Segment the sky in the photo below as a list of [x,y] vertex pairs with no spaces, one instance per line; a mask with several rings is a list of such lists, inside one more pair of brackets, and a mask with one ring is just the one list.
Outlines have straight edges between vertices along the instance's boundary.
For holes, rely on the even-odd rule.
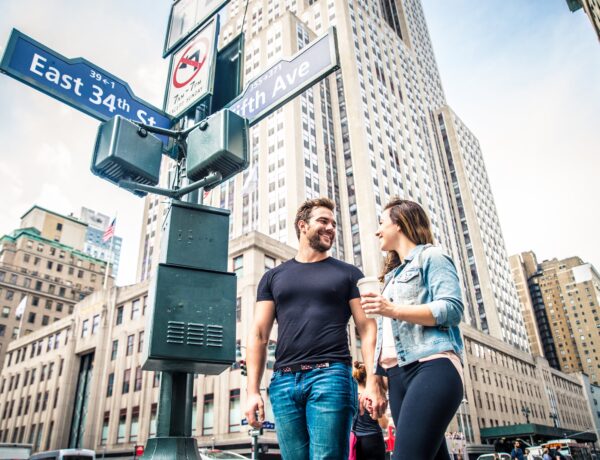
[[[600,44],[584,11],[571,13],[564,0],[422,0],[446,96],[453,109],[479,138],[509,254],[533,249],[540,259],[578,255],[600,269],[598,186],[595,180],[600,168],[598,137],[600,98]],[[116,234],[124,239],[118,281],[120,285],[135,283],[144,200],[93,175],[89,169],[99,121],[5,75],[0,75],[0,196],[4,197],[0,210],[0,236],[17,228],[21,217],[34,203],[66,215],[77,212],[84,206],[117,218]],[[156,106],[161,107],[169,63],[161,57],[170,4],[168,0],[106,0],[89,3],[73,0],[2,0],[0,4],[0,54],[4,50],[13,27],[68,58],[83,57],[128,83],[135,95]]]
[[422,0],[448,104],[479,139],[509,255],[532,249],[541,260],[578,256],[600,269],[600,208],[599,204],[600,142],[600,43],[584,10],[571,13],[565,0]]

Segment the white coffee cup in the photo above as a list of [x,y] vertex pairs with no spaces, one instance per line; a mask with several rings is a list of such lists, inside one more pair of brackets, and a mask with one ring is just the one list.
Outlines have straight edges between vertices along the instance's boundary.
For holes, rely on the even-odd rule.
[[[380,283],[377,277],[365,277],[358,280],[357,285],[361,296],[365,293],[380,293]],[[380,315],[374,314],[366,314],[366,318],[376,318]]]

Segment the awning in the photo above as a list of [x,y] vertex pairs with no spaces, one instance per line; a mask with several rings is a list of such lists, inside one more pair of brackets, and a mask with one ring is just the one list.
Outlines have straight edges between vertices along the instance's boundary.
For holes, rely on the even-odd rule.
[[562,439],[567,438],[575,440],[579,442],[594,442],[598,439],[595,431],[581,432],[564,428],[535,424],[519,424],[515,425],[500,426],[480,429],[480,433],[482,442],[492,442],[503,438],[508,439],[515,439],[520,438],[546,441],[554,439]]

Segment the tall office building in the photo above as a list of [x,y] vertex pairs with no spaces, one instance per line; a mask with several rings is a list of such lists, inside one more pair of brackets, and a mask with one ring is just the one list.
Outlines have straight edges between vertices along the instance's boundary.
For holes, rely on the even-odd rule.
[[111,275],[117,278],[122,242],[122,238],[114,235],[111,240],[103,241],[103,236],[107,228],[111,225],[112,221],[110,217],[85,207],[81,207],[79,220],[89,225],[87,226],[83,251],[90,256],[103,260],[110,263]]
[[0,238],[0,303],[2,310],[0,316],[0,366],[4,361],[6,347],[11,340],[39,329],[72,313],[75,304],[93,291],[101,288],[106,264],[102,260],[89,256],[82,251],[85,239],[87,225],[74,218],[64,216],[37,206],[34,206],[22,216],[20,228],[11,233]]
[[600,380],[600,340],[600,333],[597,326],[600,320],[600,274],[591,264],[583,262],[580,257],[572,257],[560,260],[552,259],[538,263],[533,251],[511,256],[511,263],[516,274],[527,281],[531,305],[524,304],[523,309],[532,309],[535,314],[537,332],[548,360],[552,366],[565,372],[585,372],[593,384],[597,385]]
[[596,0],[566,0],[569,8],[572,13],[582,8],[588,16],[597,35],[600,41],[600,1]]
[[438,125],[445,164],[446,175],[454,208],[454,223],[463,253],[459,255],[462,266],[467,266],[470,274],[469,280],[472,284],[466,294],[466,298],[475,300],[474,304],[476,311],[474,318],[478,329],[497,337],[522,350],[529,351],[529,343],[514,281],[512,277],[500,224],[485,166],[481,149],[477,139],[464,123],[447,105],[436,111],[436,121]]
[[[301,201],[324,194],[337,202],[337,240],[331,255],[358,265],[368,276],[379,272],[382,259],[375,233],[383,206],[394,196],[415,200],[424,206],[431,219],[436,242],[447,250],[457,263],[465,297],[465,322],[525,351],[529,348],[514,284],[511,277],[499,222],[477,139],[447,105],[421,5],[419,0],[392,1],[336,0],[305,1],[250,0],[244,25],[246,35],[243,76],[247,83],[284,57],[293,55],[332,26],[337,29],[341,70],[315,85],[250,129],[250,167],[243,173],[212,190],[205,200],[206,204],[231,209],[231,239],[255,230],[293,247],[298,243],[291,219]],[[166,211],[164,199],[149,195],[145,211],[138,267],[138,280],[147,279],[156,263],[160,244],[160,228]],[[220,47],[225,45],[240,33],[246,1],[234,0],[228,5],[228,20],[221,26]],[[164,169],[173,167],[165,161]]]

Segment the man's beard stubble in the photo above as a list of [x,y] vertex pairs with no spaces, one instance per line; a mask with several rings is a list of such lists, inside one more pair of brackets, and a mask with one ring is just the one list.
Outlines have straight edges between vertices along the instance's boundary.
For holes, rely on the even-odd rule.
[[316,251],[323,253],[327,252],[333,244],[335,237],[333,233],[330,236],[330,243],[327,245],[321,242],[320,235],[317,231],[315,233],[309,236],[308,239],[310,247]]

